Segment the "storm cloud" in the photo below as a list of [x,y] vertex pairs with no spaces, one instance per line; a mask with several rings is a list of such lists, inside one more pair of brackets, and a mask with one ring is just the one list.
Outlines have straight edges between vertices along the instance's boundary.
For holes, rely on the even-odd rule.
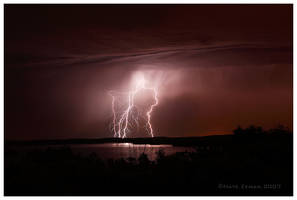
[[111,100],[107,93],[109,90],[126,91],[134,74],[140,72],[146,74],[151,82],[158,81],[160,103],[153,113],[152,122],[156,131],[156,136],[193,136],[228,133],[238,125],[246,126],[252,124],[260,125],[268,129],[281,123],[292,129],[293,88],[292,33],[292,5],[152,5],[148,6],[140,5],[5,5],[5,138],[12,139],[93,138],[102,137],[112,137],[109,127],[111,116]]

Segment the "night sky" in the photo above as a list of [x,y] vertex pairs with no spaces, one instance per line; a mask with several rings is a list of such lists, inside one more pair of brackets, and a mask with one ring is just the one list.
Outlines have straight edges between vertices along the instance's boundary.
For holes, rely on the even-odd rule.
[[159,82],[159,103],[152,115],[152,122],[156,136],[199,136],[217,134],[226,134],[239,125],[245,127],[252,124],[270,128],[283,124],[293,130],[293,120],[293,9],[293,5],[106,5],[6,5],[4,10],[5,92],[5,139],[27,139],[92,138],[109,137],[113,136],[109,126],[112,118],[111,101],[108,90],[128,91],[134,73],[143,73],[150,82]]

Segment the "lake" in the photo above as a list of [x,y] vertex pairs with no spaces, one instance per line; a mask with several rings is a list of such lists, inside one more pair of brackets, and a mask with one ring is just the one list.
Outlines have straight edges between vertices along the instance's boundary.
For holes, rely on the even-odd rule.
[[156,153],[160,150],[162,149],[164,151],[165,155],[169,155],[173,154],[177,152],[183,152],[187,151],[190,152],[194,151],[194,148],[188,147],[180,147],[169,145],[156,145],[144,144],[122,143],[106,143],[102,144],[87,144],[75,145],[71,145],[71,147],[75,153],[79,153],[82,155],[86,155],[92,153],[90,152],[95,152],[98,156],[104,159],[108,159],[113,158],[113,159],[126,158],[131,157],[138,158],[140,154],[145,153],[147,154],[149,159],[151,160],[155,160],[156,158]]
[[[193,152],[195,148],[189,147],[184,147],[168,145],[161,144],[161,145],[140,144],[126,143],[104,143],[102,144],[78,144],[68,145],[72,150],[74,154],[79,154],[83,156],[87,156],[93,152],[99,157],[104,160],[113,159],[118,159],[123,158],[125,159],[130,157],[137,158],[143,153],[147,153],[149,160],[155,160],[157,155],[156,154],[159,150],[163,150],[166,155],[171,155],[177,152],[186,152],[184,151]],[[43,146],[39,146],[23,146],[13,147],[12,149],[16,148],[19,152],[20,150],[24,153],[36,149],[45,149],[49,147],[54,148],[59,148],[65,145],[47,145]]]

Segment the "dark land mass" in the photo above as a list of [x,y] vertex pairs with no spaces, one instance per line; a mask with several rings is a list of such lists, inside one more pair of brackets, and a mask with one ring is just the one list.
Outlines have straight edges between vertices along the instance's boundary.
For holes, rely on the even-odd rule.
[[[4,191],[7,196],[30,195],[109,195],[115,196],[120,195],[215,195],[293,195],[293,134],[282,130],[278,130],[267,133],[259,129],[248,130],[236,129],[233,135],[186,138],[165,138],[87,139],[15,142],[9,141],[5,143],[4,170]],[[195,147],[196,152],[182,152],[167,156],[161,149],[157,154],[157,159],[153,161],[149,160],[146,154],[141,154],[139,158],[120,159],[104,161],[93,152],[88,156],[76,155],[67,144],[88,143],[103,143],[106,142],[128,142],[142,144],[167,144],[189,146]],[[16,146],[27,145],[51,144],[66,144],[44,149],[38,149],[22,154]],[[15,144],[15,151],[6,147]]]

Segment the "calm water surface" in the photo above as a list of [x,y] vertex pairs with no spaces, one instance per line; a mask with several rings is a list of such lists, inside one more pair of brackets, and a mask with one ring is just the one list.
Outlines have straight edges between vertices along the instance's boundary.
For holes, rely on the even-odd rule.
[[103,144],[87,144],[75,145],[71,145],[72,150],[73,148],[74,153],[79,153],[82,155],[87,155],[91,153],[91,152],[95,152],[98,156],[104,159],[108,159],[112,158],[113,159],[126,158],[131,157],[138,158],[140,154],[145,153],[147,154],[150,160],[154,160],[156,158],[156,154],[161,148],[164,152],[166,156],[167,155],[173,154],[177,152],[183,152],[187,151],[190,152],[194,151],[194,149],[190,147],[178,147],[170,145],[157,145],[143,144],[121,143],[105,143]]
[[[130,157],[137,158],[143,153],[147,154],[149,159],[154,161],[157,156],[156,153],[160,150],[164,151],[165,155],[169,155],[173,154],[177,152],[184,152],[186,151],[191,152],[195,150],[190,147],[180,147],[169,145],[157,145],[143,144],[121,143],[104,143],[102,144],[79,144],[67,145],[65,146],[70,146],[74,154],[79,154],[83,156],[87,156],[94,152],[99,157],[104,160],[111,159],[118,159],[123,158],[125,159]],[[20,151],[23,153],[36,149],[46,149],[49,147],[54,148],[61,148],[66,145],[45,145],[47,146],[32,146],[12,147],[12,149],[17,149],[15,150]]]

